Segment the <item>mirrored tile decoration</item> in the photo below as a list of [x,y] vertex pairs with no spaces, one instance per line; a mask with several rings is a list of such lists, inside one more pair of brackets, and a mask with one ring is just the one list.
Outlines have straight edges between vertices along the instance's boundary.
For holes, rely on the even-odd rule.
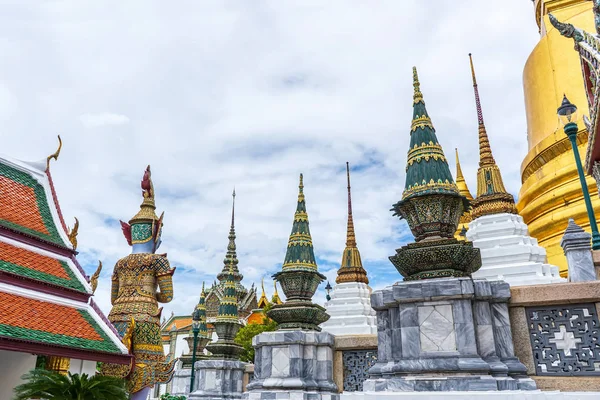
[[535,366],[537,375],[564,376],[600,376],[600,327],[597,310],[594,304],[575,304],[571,305],[565,305],[541,307],[527,307],[526,312]]
[[368,370],[377,362],[377,349],[371,350],[363,350],[343,351],[343,390],[350,392],[363,390],[363,383],[368,377]]

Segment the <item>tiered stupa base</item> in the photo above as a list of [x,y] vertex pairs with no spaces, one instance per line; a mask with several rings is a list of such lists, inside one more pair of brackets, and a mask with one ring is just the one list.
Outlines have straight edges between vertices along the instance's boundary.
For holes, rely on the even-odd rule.
[[504,282],[465,278],[444,278],[412,282],[401,282],[372,294],[372,307],[377,311],[378,333],[378,361],[369,371],[369,378],[363,385],[365,392],[473,391],[532,390],[536,388],[535,382],[526,376],[526,368],[514,355],[507,303],[510,297],[509,285]]
[[349,282],[335,285],[333,289],[331,299],[325,303],[326,312],[330,315],[330,319],[321,325],[322,330],[337,335],[377,334],[377,324],[374,310],[372,309],[370,301],[371,289],[367,284],[360,282]]
[[333,362],[334,336],[328,332],[305,331],[280,331],[266,332],[254,337],[253,342],[255,353],[254,380],[248,384],[244,399],[255,400],[277,399],[290,400],[338,400],[337,386],[333,381]]
[[243,378],[246,363],[236,360],[203,360],[195,363],[195,382],[196,390],[189,395],[188,399],[217,400],[242,399]]
[[546,250],[538,244],[536,239],[529,236],[527,226],[520,215],[507,213],[487,215],[477,218],[470,223],[467,238],[476,247],[480,249],[482,261],[482,267],[471,275],[476,278],[485,278],[491,280],[503,280],[513,286],[555,283],[567,281],[559,276],[559,267],[547,264],[546,259]]

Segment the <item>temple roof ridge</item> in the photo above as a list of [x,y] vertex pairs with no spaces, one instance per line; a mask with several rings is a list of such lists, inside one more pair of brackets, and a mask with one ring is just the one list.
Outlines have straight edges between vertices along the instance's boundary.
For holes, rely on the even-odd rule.
[[363,266],[359,250],[358,251],[355,235],[351,197],[350,172],[349,163],[346,161],[348,208],[347,216],[348,220],[347,223],[346,246],[343,253],[341,265],[337,273],[336,283],[360,282],[368,284],[369,282],[366,271]]

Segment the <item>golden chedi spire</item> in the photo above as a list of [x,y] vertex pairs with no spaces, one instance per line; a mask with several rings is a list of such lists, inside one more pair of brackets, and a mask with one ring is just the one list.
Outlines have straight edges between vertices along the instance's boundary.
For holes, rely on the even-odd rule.
[[272,304],[277,305],[283,304],[283,302],[280,297],[278,293],[277,285],[277,281],[274,280],[273,282],[274,288],[274,292],[271,301]]
[[360,253],[357,247],[355,235],[352,211],[351,194],[349,167],[349,163],[347,161],[347,180],[348,184],[347,188],[348,192],[348,211],[347,232],[346,247],[344,250],[340,269],[338,271],[338,275],[336,279],[336,283],[361,282],[367,284],[369,283],[366,272],[362,265]]
[[258,308],[263,309],[268,305],[269,305],[269,302],[265,292],[264,283],[264,278],[262,278],[261,285],[262,289],[262,293],[260,298],[258,302]]
[[464,196],[470,201],[474,199],[471,194],[468,187],[462,171],[459,159],[458,149],[455,147],[456,167],[457,171],[456,176],[456,184],[459,190],[459,193]]
[[[471,202],[474,200],[470,192],[463,174],[459,160],[458,149],[455,148],[456,164],[456,184],[459,190],[459,193],[464,196]],[[472,220],[471,207],[467,211],[466,209],[460,218],[459,224],[455,233],[455,238],[459,240],[466,240],[466,232],[468,229],[468,225]]]
[[504,186],[500,171],[493,156],[484,122],[473,63],[471,54],[469,55],[478,120],[480,162],[477,175],[477,195],[476,199],[472,201],[472,217],[473,219],[486,215],[502,213],[517,213],[513,196],[507,192]]

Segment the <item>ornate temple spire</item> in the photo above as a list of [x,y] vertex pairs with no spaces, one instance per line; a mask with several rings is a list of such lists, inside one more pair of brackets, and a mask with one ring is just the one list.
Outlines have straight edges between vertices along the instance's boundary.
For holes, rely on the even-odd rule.
[[468,188],[465,178],[464,178],[459,159],[458,149],[455,147],[456,167],[457,171],[456,176],[456,184],[459,190],[459,193],[464,196],[470,201],[474,200]]
[[282,268],[283,272],[291,268],[297,268],[316,271],[317,269],[309,226],[308,216],[306,210],[305,197],[303,191],[303,175],[300,173],[299,186],[299,191],[296,211],[294,217],[293,227],[289,238],[287,251]]
[[238,305],[236,288],[235,275],[233,263],[230,263],[228,272],[225,276],[223,295],[219,303],[217,318],[216,317],[217,322],[239,322]]
[[[205,297],[206,299],[205,282],[202,283],[202,288],[198,304],[196,306],[192,315],[192,320],[200,322],[200,333],[201,337],[208,337],[208,331],[206,323],[206,314]],[[192,335],[193,337],[193,333],[191,331]]]
[[411,131],[410,148],[408,154],[405,189],[402,198],[404,200],[415,196],[419,196],[430,193],[459,193],[451,174],[442,148],[438,140],[432,123],[427,111],[421,90],[416,67],[413,67],[413,84],[414,88],[413,105],[413,117],[411,125]]
[[234,278],[235,282],[239,282],[243,279],[243,275],[239,272],[238,265],[239,262],[237,258],[236,247],[235,238],[236,240],[235,227],[235,198],[236,194],[234,188],[232,195],[232,205],[231,224],[229,233],[228,237],[229,241],[227,248],[226,256],[224,260],[224,265],[222,270],[217,277],[220,282],[223,282],[229,272],[230,265],[233,269]]
[[264,283],[264,278],[262,278],[261,283],[262,290],[262,294],[258,302],[258,308],[263,309],[269,304],[269,302],[265,292]]
[[349,164],[347,161],[347,180],[348,184],[347,188],[348,192],[348,213],[347,232],[346,247],[344,250],[340,269],[338,271],[338,275],[336,279],[336,283],[360,282],[368,284],[369,282],[366,272],[363,268],[360,253],[357,247],[355,236],[352,211],[350,177],[349,168]]
[[473,208],[471,217],[475,218],[485,215],[501,213],[517,213],[513,196],[507,192],[504,186],[500,171],[493,156],[483,118],[482,111],[472,57],[470,53],[469,54],[478,121],[480,158],[477,176],[477,197],[472,203]]
[[283,303],[278,293],[277,285],[277,281],[275,279],[273,282],[274,288],[274,292],[271,301],[272,304],[278,305],[283,304]]

